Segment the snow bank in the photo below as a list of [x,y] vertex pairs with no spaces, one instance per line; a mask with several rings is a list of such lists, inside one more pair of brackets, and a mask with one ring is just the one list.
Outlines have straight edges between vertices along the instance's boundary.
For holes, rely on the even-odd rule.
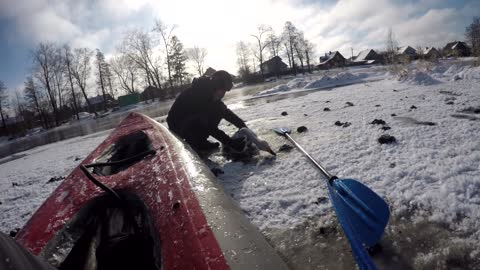
[[313,79],[314,80],[303,77],[294,79],[290,81],[286,84],[279,85],[267,90],[262,91],[254,95],[257,96],[261,96],[270,95],[283,92],[294,90],[309,90],[325,88],[330,87],[334,87],[346,85],[356,82],[360,82],[360,80],[368,76],[364,73],[356,75],[348,72],[344,72],[333,76],[324,75]]
[[351,73],[345,72],[347,73],[341,73],[333,77],[325,76],[317,80],[313,81],[304,87],[306,89],[312,89],[342,85],[348,84],[360,79],[360,76]]
[[452,64],[446,63],[442,63],[432,68],[432,75],[438,78],[441,78],[449,81],[466,80],[480,80],[480,67],[476,67],[471,64],[467,62],[460,62]]
[[308,83],[305,78],[295,78],[287,83],[287,87],[290,89],[295,89],[302,88],[306,85],[308,84]]
[[441,82],[437,80],[432,77],[428,74],[424,72],[416,70],[404,77],[400,78],[400,81],[413,85],[423,85],[425,86],[432,85],[440,83]]

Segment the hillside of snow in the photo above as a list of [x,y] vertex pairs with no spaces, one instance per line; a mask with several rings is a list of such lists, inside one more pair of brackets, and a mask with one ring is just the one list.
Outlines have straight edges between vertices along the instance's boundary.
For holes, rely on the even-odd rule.
[[[443,61],[427,69],[412,64],[401,76],[392,73],[385,67],[339,70],[297,77],[288,82],[260,92],[244,100],[237,99],[234,104],[229,104],[258,136],[268,141],[277,154],[276,158],[265,152],[249,161],[230,161],[218,152],[211,156],[208,165],[221,171],[218,177],[227,192],[237,201],[248,217],[260,229],[293,269],[352,269],[354,265],[348,246],[338,226],[320,173],[295,149],[280,151],[288,142],[271,131],[274,127],[290,127],[293,131],[292,136],[323,165],[332,173],[340,177],[353,178],[363,183],[387,200],[391,210],[391,218],[380,247],[373,257],[380,269],[480,269],[480,248],[477,243],[480,239],[480,118],[480,67],[474,67],[469,62]],[[23,225],[60,181],[47,183],[53,177],[65,176],[108,135],[107,131],[35,148],[0,160],[0,230],[7,232]],[[383,134],[395,137],[395,142],[381,145],[378,140]],[[233,134],[236,129],[223,121],[222,128]],[[294,95],[281,99],[267,99],[289,93]],[[308,131],[300,133],[295,130],[304,125]]]

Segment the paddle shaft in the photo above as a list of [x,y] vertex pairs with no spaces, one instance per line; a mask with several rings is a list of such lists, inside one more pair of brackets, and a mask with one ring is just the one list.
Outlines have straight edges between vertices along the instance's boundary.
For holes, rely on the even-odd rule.
[[332,183],[330,182],[338,177],[332,175],[317,161],[300,145],[287,133],[284,133],[285,136],[304,154],[305,154],[312,163],[329,179],[329,183]]

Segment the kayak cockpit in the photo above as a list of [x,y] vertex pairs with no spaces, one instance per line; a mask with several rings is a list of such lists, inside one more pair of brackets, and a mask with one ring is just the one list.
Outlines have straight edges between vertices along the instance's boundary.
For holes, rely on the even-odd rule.
[[118,192],[123,200],[107,195],[96,198],[83,207],[49,242],[41,252],[41,256],[47,260],[50,264],[60,270],[64,270],[129,269],[138,269],[157,270],[161,269],[161,259],[159,237],[153,233],[152,224],[145,206],[139,198],[132,194]]
[[145,155],[154,152],[150,138],[142,131],[138,131],[118,138],[112,145],[103,151],[95,161],[96,164],[104,164],[101,166],[94,166],[93,173],[97,175],[104,176],[112,175],[124,170],[136,163]]

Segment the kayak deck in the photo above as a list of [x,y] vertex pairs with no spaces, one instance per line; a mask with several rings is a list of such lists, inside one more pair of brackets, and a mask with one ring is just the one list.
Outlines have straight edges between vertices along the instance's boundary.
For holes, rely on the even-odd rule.
[[[211,172],[193,152],[164,127],[152,119],[137,113],[131,113],[108,138],[95,149],[80,165],[84,165],[112,159],[116,152],[112,150],[114,145],[119,145],[122,139],[127,141],[126,146],[140,144],[132,148],[137,150],[117,158],[134,155],[146,149],[154,150],[154,153],[126,166],[106,168],[92,171],[96,179],[113,190],[133,194],[144,204],[151,223],[152,236],[157,243],[156,250],[163,269],[287,269],[286,265],[258,231],[246,218],[241,210],[223,190]],[[42,205],[17,235],[17,241],[33,253],[48,257],[50,248],[57,247],[62,234],[76,218],[89,202],[105,194],[102,190],[88,180],[78,166],[60,185]],[[128,136],[132,134],[145,134],[146,138],[135,140]]]

